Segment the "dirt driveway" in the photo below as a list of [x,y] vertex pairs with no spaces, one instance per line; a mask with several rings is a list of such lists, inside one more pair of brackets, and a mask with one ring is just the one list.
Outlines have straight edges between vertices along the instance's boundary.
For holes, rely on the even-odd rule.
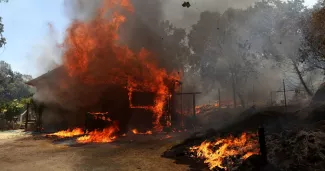
[[6,171],[75,171],[133,171],[137,170],[150,171],[183,171],[188,170],[188,166],[176,164],[171,160],[160,157],[162,153],[173,145],[180,142],[180,137],[165,138],[165,139],[155,137],[152,135],[137,135],[131,136],[110,144],[90,144],[73,147],[60,144],[55,144],[48,139],[36,137],[28,136],[19,137],[8,138],[5,140],[0,138],[0,164],[1,170]]

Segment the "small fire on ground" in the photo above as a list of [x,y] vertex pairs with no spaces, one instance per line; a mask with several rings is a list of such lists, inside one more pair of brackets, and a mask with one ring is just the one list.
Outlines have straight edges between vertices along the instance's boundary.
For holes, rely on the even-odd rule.
[[105,128],[101,131],[97,131],[97,130],[91,132],[87,135],[77,138],[77,142],[80,143],[92,143],[90,142],[99,143],[106,143],[114,141],[117,138],[115,134],[116,134],[117,130],[118,132],[119,130],[117,123],[115,122],[112,126]]
[[79,128],[76,128],[72,130],[70,129],[61,131],[51,134],[46,134],[49,136],[56,136],[60,138],[71,137],[82,135],[84,134],[84,133],[83,129]]
[[204,159],[204,163],[208,164],[210,170],[215,169],[216,167],[227,170],[235,164],[235,162],[239,160],[241,162],[254,154],[259,154],[259,148],[258,144],[257,135],[255,134],[244,133],[239,137],[230,136],[222,139],[217,139],[212,142],[206,141],[202,142],[199,146],[194,146],[190,148],[190,152],[194,153],[195,157],[199,158]]
[[59,138],[69,138],[79,136],[76,140],[79,143],[106,143],[114,141],[117,137],[116,134],[119,130],[117,123],[113,123],[113,125],[104,129],[100,131],[99,130],[95,130],[90,132],[86,132],[86,134],[85,134],[83,129],[79,128],[65,130],[50,134],[47,134],[47,136],[56,136]]
[[[83,129],[79,128],[65,130],[50,134],[47,134],[47,136],[56,136],[59,138],[70,138],[80,136],[76,139],[77,143],[85,144],[88,143],[107,143],[112,142],[118,138],[115,133],[119,131],[119,129],[116,123],[115,122],[112,126],[105,128],[102,131],[96,130],[93,131],[84,133]],[[151,135],[154,133],[150,130],[149,130],[145,132],[140,132],[136,129],[132,129],[131,132],[135,135]],[[160,140],[172,138],[172,136],[168,134],[167,134],[160,138]],[[123,137],[127,136],[126,134],[122,134],[124,135],[120,135]]]

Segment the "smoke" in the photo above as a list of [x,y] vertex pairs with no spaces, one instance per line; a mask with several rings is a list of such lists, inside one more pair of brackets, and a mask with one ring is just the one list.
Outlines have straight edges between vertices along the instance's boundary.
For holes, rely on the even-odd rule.
[[[236,93],[237,104],[243,103],[256,102],[264,103],[270,100],[270,92],[275,91],[282,90],[282,79],[288,80],[293,79],[298,85],[289,89],[294,89],[299,87],[299,80],[292,69],[292,61],[296,61],[299,56],[299,49],[302,44],[303,38],[299,30],[299,15],[300,7],[293,9],[291,4],[282,3],[279,8],[261,3],[258,3],[246,10],[243,4],[242,9],[235,9],[223,8],[213,11],[201,13],[200,18],[190,29],[189,44],[193,51],[195,58],[200,58],[198,68],[192,72],[200,72],[200,82],[195,82],[204,94],[200,101],[206,103],[217,99],[216,89],[220,87],[222,100],[232,100],[234,89]],[[292,16],[294,9],[297,17]],[[290,17],[290,21],[284,19]],[[250,5],[248,2],[246,7]],[[198,80],[197,78],[192,80]]]
[[[238,105],[240,101],[238,95],[246,101],[267,101],[270,91],[279,89],[282,85],[283,73],[283,66],[277,64],[281,62],[274,54],[282,54],[282,56],[295,56],[301,40],[297,36],[285,37],[278,35],[268,38],[275,27],[281,12],[268,8],[260,8],[245,12],[246,8],[252,6],[257,0],[215,0],[189,1],[192,7],[188,8],[182,7],[183,1],[175,0],[131,0],[135,11],[131,13],[120,10],[126,17],[126,22],[122,24],[119,30],[119,44],[126,45],[134,52],[138,52],[144,47],[150,51],[158,62],[158,66],[170,72],[174,70],[184,70],[184,84],[183,91],[203,91],[198,103],[206,103],[211,100],[217,100],[217,93],[219,88],[221,89],[222,99],[226,101],[233,98],[233,92],[231,76],[235,72],[230,69],[239,69],[236,73],[238,77],[236,88],[240,94],[236,95]],[[74,21],[89,21],[96,17],[98,8],[102,6],[103,0],[66,0],[64,4],[67,17]],[[58,60],[62,55],[61,49],[56,46],[55,31],[50,34],[48,47],[44,47],[41,61],[40,71],[47,71],[63,61]],[[77,96],[99,96],[105,88],[99,88],[91,92],[84,92]],[[251,45],[249,50],[240,50],[238,44],[247,42]],[[71,96],[76,92],[81,92],[85,88],[75,84]],[[228,35],[222,36],[221,32],[230,29],[235,29]],[[221,37],[225,39],[221,48],[217,49]],[[255,54],[245,59],[240,57],[248,53]],[[109,67],[113,64],[103,64],[96,67]],[[267,34],[255,36],[254,31]],[[95,99],[88,99],[92,103],[97,103]],[[213,18],[204,20],[204,16]],[[228,8],[241,9],[243,10],[232,10]],[[218,18],[215,16],[220,16],[220,20],[212,17]],[[264,52],[265,48],[269,52]],[[268,55],[273,57],[269,59]]]
[[199,20],[200,16],[201,13],[205,11],[215,12],[217,11],[221,13],[225,11],[229,8],[234,8],[239,9],[246,8],[254,4],[254,2],[256,2],[259,0],[190,0],[191,7],[189,8],[184,8],[180,5],[185,1],[179,0],[166,0],[162,6],[163,10],[163,15],[164,19],[171,21],[176,27],[188,28],[188,29]]
[[58,39],[59,35],[57,31],[53,25],[49,23],[48,26],[49,30],[47,35],[39,45],[35,47],[35,48],[32,55],[34,56],[30,59],[32,59],[36,69],[35,68],[36,74],[37,76],[41,75],[57,67],[61,64],[61,58],[62,52],[58,45]]

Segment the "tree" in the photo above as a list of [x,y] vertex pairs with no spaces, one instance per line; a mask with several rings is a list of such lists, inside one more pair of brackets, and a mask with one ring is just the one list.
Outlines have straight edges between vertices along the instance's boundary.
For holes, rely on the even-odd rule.
[[256,76],[257,72],[254,65],[256,56],[254,51],[251,48],[251,42],[248,35],[242,34],[248,31],[249,29],[245,28],[247,24],[245,23],[249,17],[251,11],[236,9],[229,9],[222,14],[222,15],[216,12],[203,12],[199,21],[193,28],[189,35],[189,45],[193,53],[190,62],[199,72],[204,83],[204,87],[211,90],[217,84],[223,87],[232,87],[227,91],[231,92],[233,98],[234,106],[237,106],[236,96],[238,96],[243,107],[245,106],[245,97],[244,99],[245,86],[249,78],[252,78]]
[[32,78],[28,75],[24,75],[17,72],[13,72],[10,65],[4,61],[0,61],[0,113],[4,113],[7,119],[12,119],[12,117],[18,114],[20,114],[21,110],[26,102],[26,98],[29,98],[33,93],[32,89],[24,83]]
[[[2,34],[4,31],[4,26],[2,22],[2,17],[0,17],[0,48],[4,46],[6,44],[6,40]],[[2,2],[8,2],[8,0],[0,0],[0,4]]]
[[23,98],[19,100],[17,99],[15,99],[2,105],[0,109],[0,112],[4,114],[4,119],[6,119],[8,121],[12,121],[14,117],[22,113],[25,109],[25,105],[30,102],[30,98]]
[[319,2],[315,7],[315,8],[308,13],[302,23],[304,26],[302,31],[303,31],[304,36],[305,40],[304,45],[305,45],[302,50],[303,56],[302,61],[308,63],[311,67],[320,69],[325,71],[325,23],[324,19],[325,15],[325,8],[323,4]]
[[[280,0],[263,0],[255,3],[255,5],[246,9],[228,9],[222,14],[215,12],[205,12],[201,13],[200,20],[193,26],[189,36],[189,45],[192,51],[189,62],[192,66],[200,75],[205,88],[210,90],[217,85],[226,88],[232,94],[235,104],[237,96],[244,107],[244,94],[248,92],[252,87],[248,80],[252,80],[256,84],[261,84],[255,87],[260,88],[259,93],[254,93],[261,95],[265,83],[259,81],[261,77],[260,71],[266,70],[287,70],[289,64],[298,79],[308,94],[313,95],[305,80],[305,71],[301,71],[301,66],[305,67],[307,63],[301,63],[302,54],[302,50],[304,39],[302,30],[304,25],[303,22],[308,15],[308,11],[304,5],[302,0],[294,0],[285,2]],[[264,96],[269,96],[266,92]]]
[[304,79],[301,71],[299,70],[298,65],[299,61],[301,61],[301,47],[303,47],[304,38],[302,33],[303,27],[302,22],[307,13],[307,9],[303,4],[303,0],[292,0],[294,1],[289,1],[285,3],[281,2],[277,3],[277,7],[280,11],[284,11],[279,15],[275,29],[275,35],[277,42],[282,42],[277,44],[277,48],[280,56],[283,56],[283,58],[287,59],[292,63],[294,71],[297,75],[300,82],[305,90],[309,96],[312,96],[312,92],[307,85]]

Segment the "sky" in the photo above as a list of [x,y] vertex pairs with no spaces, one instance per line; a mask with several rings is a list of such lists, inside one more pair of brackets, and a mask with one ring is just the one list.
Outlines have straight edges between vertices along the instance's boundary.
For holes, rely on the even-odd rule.
[[49,22],[53,25],[59,34],[57,39],[60,40],[64,37],[64,32],[69,23],[69,21],[63,10],[63,0],[9,0],[9,3],[0,3],[0,16],[2,17],[2,21],[4,25],[4,32],[3,34],[7,41],[5,48],[0,49],[0,59],[5,61],[11,65],[13,70],[25,74],[29,74],[35,77],[38,75],[34,62],[35,58],[34,55],[38,55],[35,50],[41,51],[42,45],[44,43],[44,39],[49,36]]
[[[49,35],[49,23],[54,26],[57,33],[55,38],[60,41],[63,39],[65,30],[69,24],[69,20],[64,11],[64,0],[9,0],[9,3],[0,3],[0,16],[2,17],[2,21],[4,25],[4,32],[3,34],[7,41],[5,48],[0,49],[0,60],[3,60],[10,64],[13,70],[24,74],[28,74],[35,77],[41,74],[36,67],[35,60],[42,50],[43,46]],[[306,6],[311,6],[318,0],[305,0]]]

